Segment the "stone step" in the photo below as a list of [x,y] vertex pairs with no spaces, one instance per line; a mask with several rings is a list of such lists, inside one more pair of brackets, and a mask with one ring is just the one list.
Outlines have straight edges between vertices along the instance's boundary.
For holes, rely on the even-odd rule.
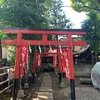
[[83,84],[92,84],[92,82],[91,78],[80,78],[80,83]]

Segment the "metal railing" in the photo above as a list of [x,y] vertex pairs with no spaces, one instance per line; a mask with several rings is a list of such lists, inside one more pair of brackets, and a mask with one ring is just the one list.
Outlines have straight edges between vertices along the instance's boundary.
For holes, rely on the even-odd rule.
[[4,67],[0,68],[1,74],[0,72],[0,77],[3,77],[7,75],[7,78],[2,80],[2,82],[0,82],[0,86],[4,85],[6,83],[8,85],[4,86],[2,87],[4,88],[0,89],[0,94],[7,90],[8,89],[13,86],[13,80],[14,72],[14,68],[9,66],[10,67]]

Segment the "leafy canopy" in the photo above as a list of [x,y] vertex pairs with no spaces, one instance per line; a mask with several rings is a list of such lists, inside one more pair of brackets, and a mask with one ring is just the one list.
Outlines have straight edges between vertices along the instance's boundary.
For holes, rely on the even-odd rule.
[[0,41],[4,38],[7,36],[4,34],[3,33],[1,29],[0,31]]
[[100,25],[99,21],[100,23],[100,18],[99,14],[98,14],[95,12],[91,12],[87,15],[88,17],[88,19],[84,20],[83,25],[82,23],[82,28],[88,30],[86,35],[85,38],[87,42],[87,45],[88,43],[91,47],[92,51],[99,52],[100,50]]
[[[56,28],[65,29],[70,28],[71,24],[69,19],[67,18],[66,17],[64,13],[61,8],[62,4],[61,0],[3,0],[1,1],[0,2],[0,24],[1,26],[12,27],[29,28],[35,29],[48,28],[53,28],[51,29]],[[23,39],[41,39],[41,35],[23,35]],[[14,38],[17,36],[7,36],[10,40],[10,38]]]
[[69,0],[71,1],[71,5],[73,9],[79,12],[86,11],[84,12],[89,12],[90,10],[94,10],[100,12],[100,0]]
[[43,6],[43,2],[46,0],[29,0],[31,1],[25,0],[3,0],[3,1],[0,5],[0,24],[3,26],[19,27],[22,28],[42,28],[47,26],[46,19],[44,15],[46,15],[43,13],[47,10],[46,8],[44,4]]
[[63,29],[68,29],[72,27],[72,23],[70,22],[70,18],[69,20],[62,9],[63,3],[61,0],[52,0],[51,5],[52,5],[49,12],[49,24],[50,28]]

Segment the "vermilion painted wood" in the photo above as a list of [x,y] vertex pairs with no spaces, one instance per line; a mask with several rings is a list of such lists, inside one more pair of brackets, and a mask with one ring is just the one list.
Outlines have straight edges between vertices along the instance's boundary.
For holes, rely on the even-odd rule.
[[[72,39],[72,46],[85,46],[86,45],[86,41],[73,41]],[[69,41],[69,40],[68,39],[68,41]]]
[[42,40],[46,42],[47,42],[47,35],[43,35]]
[[62,41],[50,41],[38,40],[29,40],[31,41],[27,40],[22,40],[22,44],[28,44],[29,43],[31,45],[50,45],[50,44],[54,46],[57,45],[67,45],[69,44],[65,41],[60,42]]
[[[1,30],[5,33],[8,34],[12,33],[10,34],[17,34],[17,40],[2,40],[2,43],[5,44],[15,44],[16,46],[16,53],[15,68],[14,76],[15,80],[14,85],[14,93],[13,98],[16,98],[17,94],[16,91],[17,91],[16,87],[18,87],[19,70],[20,62],[20,48],[21,44],[39,45],[55,45],[55,46],[59,45],[63,46],[62,45],[68,46],[68,61],[70,62],[68,62],[70,70],[70,79],[71,95],[71,100],[75,100],[75,92],[74,71],[73,56],[72,50],[72,46],[81,46],[86,45],[86,42],[84,41],[73,41],[72,39],[72,35],[84,35],[87,33],[85,32],[73,31],[69,31],[65,30],[67,31],[63,30],[65,31],[57,30]],[[47,35],[50,35],[48,34],[55,35],[67,35],[68,38],[67,41],[51,41],[47,40]],[[23,40],[22,38],[22,34],[42,34],[43,38],[42,36],[42,40]],[[62,71],[61,56],[60,50],[58,48],[58,68],[60,74]],[[33,67],[33,71],[36,72],[35,69],[37,67]]]
[[[68,41],[49,41],[45,40],[47,41],[41,40],[22,40],[22,41],[21,45],[22,44],[28,45],[26,44],[35,45],[52,45],[53,46],[58,45],[67,46],[68,45]],[[84,41],[79,41],[81,42],[77,41],[72,41],[72,46],[85,46],[86,44],[86,42]],[[13,40],[2,40],[2,44],[11,44],[16,45],[17,43],[17,39]]]
[[15,66],[13,67],[15,68],[14,71],[14,78],[17,79],[19,78],[19,74],[20,68],[19,70],[20,66],[20,62],[21,58],[20,59],[21,51],[21,43],[22,37],[21,33],[18,33],[17,38],[16,51]]
[[59,53],[42,53],[43,58],[44,56],[48,56],[57,55]]
[[85,35],[87,33],[85,32],[70,31],[62,31],[54,30],[56,31],[52,30],[54,31],[46,30],[1,30],[5,33],[6,33],[10,34],[8,33],[16,34],[20,32],[20,33],[25,34],[48,34],[55,35],[53,34],[58,35],[65,35],[69,34],[74,35]]
[[17,39],[13,39],[15,40],[2,40],[1,43],[4,44],[16,45],[17,43]]
[[68,35],[68,41],[69,39],[68,44],[68,62],[70,70],[70,79],[74,79],[74,68],[73,59],[72,46],[72,39],[71,35],[72,34]]
[[33,66],[33,70],[32,68],[34,74],[35,72],[36,74],[36,61],[37,63],[36,58],[36,52],[34,52],[34,57]]
[[[86,42],[84,41],[73,41],[72,39],[72,35],[85,35],[86,33],[87,32],[68,31],[64,31],[58,30],[60,31],[55,30],[49,31],[51,30],[4,30],[2,31],[8,34],[17,34],[19,38],[16,39],[18,40],[2,40],[2,43],[5,44],[15,44],[19,45],[20,43],[23,44],[38,45],[50,45],[54,46],[57,45],[55,46],[59,45],[64,46],[68,46],[69,56],[68,60],[69,58],[70,73],[71,76],[69,77],[72,79],[74,79],[74,72],[73,59],[72,54],[73,56],[72,51],[72,46],[82,46],[86,45]],[[50,35],[48,34],[55,35],[53,34],[58,35],[67,35],[68,39],[65,41],[53,41],[47,40],[47,35]],[[21,36],[23,34],[42,34],[42,40],[23,40]],[[16,49],[16,53],[17,51],[16,55],[20,55],[19,50],[20,49]],[[58,53],[59,57],[58,57],[60,61],[60,53]],[[17,64],[19,63],[16,63],[15,68],[17,68]],[[61,65],[59,61],[59,66],[61,66]],[[61,71],[61,67],[58,68],[60,68],[59,70]],[[14,71],[17,72],[18,74],[18,71]],[[14,75],[17,76],[18,78],[18,75]],[[17,56],[16,59],[18,58],[19,59]]]
[[58,51],[58,73],[62,73],[62,69],[61,58],[61,54],[59,48]]

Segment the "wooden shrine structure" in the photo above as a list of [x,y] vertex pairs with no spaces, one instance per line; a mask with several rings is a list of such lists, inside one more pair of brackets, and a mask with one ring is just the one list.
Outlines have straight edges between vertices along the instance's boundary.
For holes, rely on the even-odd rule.
[[[61,29],[63,30],[47,29],[46,30],[44,29],[39,30],[35,29],[37,30],[23,29],[3,29],[2,32],[6,34],[16,34],[17,36],[17,38],[12,40],[2,40],[2,44],[5,44],[16,45],[16,53],[15,64],[14,69],[15,67],[14,76],[14,85],[13,100],[16,100],[18,89],[19,74],[20,66],[19,68],[20,64],[20,58],[21,45],[24,44],[28,45],[29,42],[31,46],[32,45],[38,45],[42,46],[43,45],[48,46],[50,45],[55,46],[59,46],[59,45],[63,46],[67,46],[68,48],[68,59],[70,71],[70,84],[71,96],[71,100],[75,100],[75,88],[74,75],[74,71],[73,56],[72,47],[75,46],[85,46],[86,44],[86,42],[84,41],[74,41],[72,38],[73,35],[84,35],[87,33],[83,30],[79,29],[73,29],[69,30],[63,29],[65,30]],[[42,35],[42,39],[40,40],[26,40],[22,39],[23,34],[36,34],[40,35],[40,34]],[[65,41],[53,40],[48,40],[48,35],[67,35],[67,39]],[[57,54],[58,56],[58,62],[59,60],[58,64],[59,72],[60,74],[62,69],[61,66],[61,59],[60,61],[61,57],[60,57],[61,55],[59,50]]]

